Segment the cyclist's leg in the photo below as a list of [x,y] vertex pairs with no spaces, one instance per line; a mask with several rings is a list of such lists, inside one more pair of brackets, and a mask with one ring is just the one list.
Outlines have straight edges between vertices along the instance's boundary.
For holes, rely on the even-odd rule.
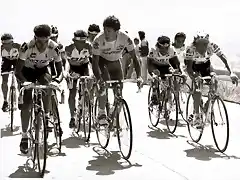
[[[3,112],[7,112],[9,109],[8,100],[7,102],[8,88],[8,79],[9,75],[2,75],[2,87],[1,85],[2,89],[3,95],[4,100],[2,108]],[[4,59],[3,57],[2,62],[1,70],[2,74],[4,72],[9,72],[11,69],[11,64],[10,60]]]
[[[24,93],[23,100],[23,104],[19,104],[20,113],[22,128],[22,137],[20,145],[20,151],[23,153],[27,153],[28,149],[28,139],[27,132],[29,124],[31,114],[32,100],[32,90],[25,90]],[[33,82],[34,82],[36,78],[36,74],[34,70],[33,69],[24,67],[22,71],[23,75],[28,81]]]
[[[102,87],[101,83],[100,85],[99,94],[99,103],[98,116],[97,120],[98,119],[100,125],[105,125],[107,123],[106,120],[106,113],[105,109],[107,101],[107,97],[106,92],[107,91],[106,87]],[[110,80],[109,72],[108,71],[108,67],[106,67],[108,62],[106,62],[108,61],[102,58],[100,58],[99,65],[100,70],[101,72],[101,76],[104,81]]]

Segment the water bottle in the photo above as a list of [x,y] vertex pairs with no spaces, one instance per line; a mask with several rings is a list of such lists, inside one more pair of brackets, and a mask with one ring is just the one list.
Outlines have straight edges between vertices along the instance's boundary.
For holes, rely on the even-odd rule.
[[62,90],[61,97],[61,99],[60,104],[64,104],[65,102],[65,94],[64,90]]

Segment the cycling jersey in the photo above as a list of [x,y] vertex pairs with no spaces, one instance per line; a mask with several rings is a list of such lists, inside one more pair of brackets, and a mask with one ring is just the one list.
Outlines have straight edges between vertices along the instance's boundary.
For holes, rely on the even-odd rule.
[[170,59],[177,56],[175,51],[174,51],[173,47],[169,47],[168,52],[166,55],[162,55],[159,51],[157,47],[153,48],[152,48],[149,54],[149,58],[156,60],[159,62],[160,62],[161,65],[165,66],[170,64],[169,59]]
[[205,62],[210,61],[210,57],[215,53],[216,55],[220,57],[222,55],[222,51],[221,50],[217,45],[213,43],[209,43],[207,47],[207,51],[206,51],[205,55],[202,55],[196,51],[196,49],[194,45],[190,45],[186,50],[185,60],[193,60],[196,64],[207,63]]
[[119,31],[117,35],[117,39],[116,40],[112,42],[108,42],[105,40],[105,36],[104,33],[99,33],[101,34],[97,35],[93,43],[93,54],[96,55],[100,56],[105,59],[109,61],[118,61],[122,56],[124,49],[125,48],[126,48],[128,52],[134,50],[134,46],[132,41],[129,37],[129,36],[124,33],[120,31]]
[[35,44],[35,40],[32,40],[28,43],[23,43],[22,47],[21,48],[19,57],[20,59],[25,61],[25,67],[34,69],[37,68],[42,68],[48,66],[51,61],[57,62],[61,62],[61,58],[57,43],[51,40],[48,41],[48,46],[44,52],[40,53],[37,48]]
[[140,49],[140,53],[141,57],[145,57],[148,56],[149,50],[149,45],[147,40],[143,39],[144,40],[141,40],[140,48],[138,49]]
[[77,50],[74,44],[72,44],[70,45],[65,47],[65,51],[68,59],[69,60],[69,64],[73,66],[82,66],[80,65],[85,64],[89,62],[89,59],[91,51],[91,44],[88,42],[86,42],[82,44],[82,46],[80,50]]
[[2,45],[1,48],[1,56],[3,60],[14,60],[18,59],[19,55],[20,44],[14,43],[13,44],[13,45],[11,49],[9,50],[11,51],[7,51]]

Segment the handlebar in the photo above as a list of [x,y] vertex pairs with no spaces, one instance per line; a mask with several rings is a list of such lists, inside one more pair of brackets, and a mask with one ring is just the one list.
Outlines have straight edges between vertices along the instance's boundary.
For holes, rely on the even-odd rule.
[[13,69],[12,71],[6,72],[1,73],[1,75],[4,75],[15,74],[15,71]]
[[25,82],[25,86],[24,84],[23,86],[20,90],[20,95],[24,90],[31,89],[41,89],[39,90],[48,89],[56,90],[60,92],[61,92],[61,90],[58,85],[56,85],[52,83],[51,83],[48,85],[39,85],[35,83],[29,82]]
[[114,83],[118,83],[131,82],[137,82],[137,80],[133,79],[126,79],[122,80],[110,80],[104,81],[108,84]]

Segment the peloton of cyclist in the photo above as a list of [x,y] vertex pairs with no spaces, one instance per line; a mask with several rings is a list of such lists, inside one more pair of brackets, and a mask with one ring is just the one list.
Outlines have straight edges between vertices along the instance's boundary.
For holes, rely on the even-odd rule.
[[[86,76],[90,75],[89,72],[90,71],[89,60],[91,53],[91,46],[90,42],[87,41],[88,36],[86,32],[82,30],[77,30],[74,34],[73,43],[68,46],[65,47],[65,51],[67,56],[68,63],[69,67],[65,68],[69,73],[72,76],[76,76],[76,80],[74,77],[73,83],[71,88],[69,85],[69,98],[68,98],[70,113],[71,117],[69,125],[69,128],[74,128],[75,126],[76,115],[75,110],[75,105],[77,89],[76,88],[78,75],[82,76]],[[71,82],[69,78],[68,83]]]
[[[35,26],[34,31],[34,38],[28,43],[23,43],[20,50],[20,53],[16,68],[16,76],[21,83],[28,82],[36,82],[36,80],[41,84],[45,85],[49,84],[52,80],[51,72],[49,67],[55,63],[58,78],[62,72],[62,65],[60,52],[58,48],[58,44],[50,39],[51,33],[51,27],[45,24]],[[22,137],[20,145],[20,151],[25,154],[28,152],[28,139],[27,132],[30,118],[31,114],[32,94],[32,90],[25,90],[23,98],[23,104],[19,104],[19,108],[21,111],[20,116],[21,114],[22,132]],[[51,96],[50,95],[51,91],[47,90],[43,100],[46,118],[47,122],[50,117],[50,100]]]
[[[209,41],[209,34],[208,34],[204,32],[198,32],[194,37],[193,43],[188,47],[187,47],[186,51],[185,62],[187,67],[187,71],[191,79],[195,82],[195,78],[201,75],[202,77],[207,76],[213,75],[215,74],[213,68],[211,64],[211,58],[213,54],[215,54],[221,59],[228,71],[230,75],[230,77],[233,83],[237,83],[238,81],[238,77],[234,74],[230,68],[226,57],[222,52],[220,48],[216,44]],[[194,112],[192,124],[194,126],[196,126],[196,128],[201,128],[202,125],[201,116],[199,112],[199,108],[201,97],[201,92],[199,92],[195,91],[193,96],[194,102]]]
[[[123,73],[120,60],[122,56],[124,48],[128,48],[127,49],[133,60],[134,65],[136,70],[138,81],[142,81],[140,77],[140,67],[134,50],[134,46],[132,41],[126,33],[120,31],[120,23],[118,19],[114,16],[109,16],[104,20],[103,24],[104,32],[97,35],[93,43],[93,72],[98,81],[100,79],[100,83],[107,80],[123,80]],[[102,92],[104,93],[100,93],[99,106],[100,104],[98,118],[100,125],[105,125],[108,123],[106,119],[105,107],[106,99],[106,93]]]
[[[12,35],[7,33],[1,36],[1,43],[2,41],[1,50],[1,55],[2,59],[1,68],[1,73],[7,72],[11,71],[11,66],[13,66],[15,68],[17,60],[19,56],[19,50],[21,45],[17,43],[14,43],[14,40]],[[8,100],[7,102],[8,86],[8,79],[9,75],[7,74],[3,75],[2,76],[2,88],[3,96],[4,100],[2,108],[3,112],[7,112],[9,109]]]

